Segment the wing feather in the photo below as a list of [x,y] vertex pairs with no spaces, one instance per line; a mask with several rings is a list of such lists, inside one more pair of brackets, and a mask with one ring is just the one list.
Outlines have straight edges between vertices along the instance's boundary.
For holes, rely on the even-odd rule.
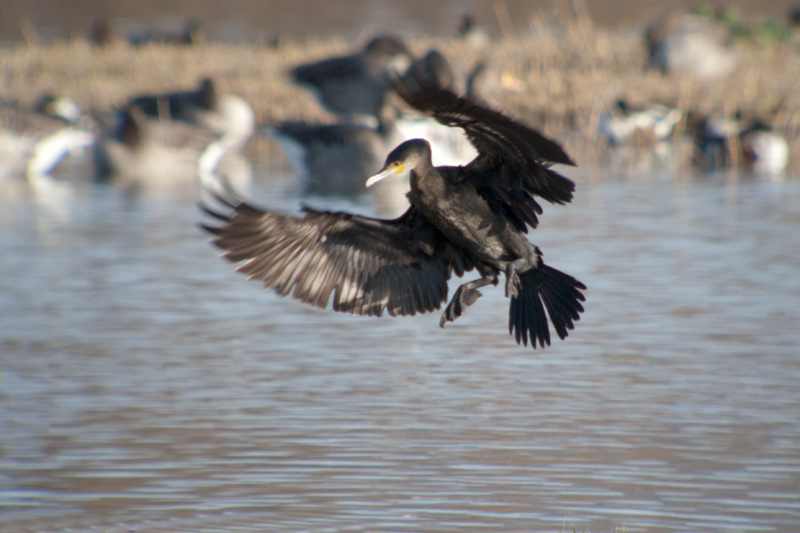
[[333,309],[340,312],[380,316],[385,310],[391,315],[409,315],[438,309],[447,296],[447,281],[454,270],[459,275],[473,266],[470,260],[449,243],[442,234],[412,208],[397,220],[383,220],[339,212],[319,211],[305,207],[302,218],[259,208],[231,197],[217,196],[215,208],[206,203],[200,207],[214,220],[201,226],[213,235],[213,244],[224,250],[223,257],[234,263],[240,263],[236,270],[283,296],[289,296],[319,308],[327,307],[333,294]]
[[392,88],[410,105],[421,112],[431,116],[444,125],[462,128],[480,155],[465,168],[461,175],[474,183],[476,190],[486,198],[495,210],[503,213],[522,231],[527,231],[526,226],[536,227],[542,209],[533,196],[542,198],[552,203],[563,204],[571,201],[575,186],[573,182],[550,168],[552,164],[576,165],[558,143],[547,138],[535,130],[501,113],[472,100],[460,97],[414,71],[409,71],[402,77],[391,77]]

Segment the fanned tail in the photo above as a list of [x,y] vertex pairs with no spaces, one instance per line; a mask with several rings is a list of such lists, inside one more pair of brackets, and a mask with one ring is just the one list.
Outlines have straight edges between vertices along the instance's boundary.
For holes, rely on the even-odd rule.
[[574,329],[574,322],[579,320],[580,314],[584,309],[582,303],[586,299],[580,290],[587,290],[585,285],[571,276],[542,263],[539,267],[520,274],[519,295],[511,298],[509,320],[509,332],[514,335],[518,344],[527,345],[529,338],[532,347],[550,345],[550,333],[548,323],[548,315],[560,339],[566,338],[569,330]]

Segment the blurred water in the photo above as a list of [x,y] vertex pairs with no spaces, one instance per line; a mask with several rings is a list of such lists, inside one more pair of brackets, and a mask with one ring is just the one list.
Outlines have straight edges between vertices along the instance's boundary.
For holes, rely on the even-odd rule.
[[[516,346],[506,328],[507,303],[500,288],[489,288],[468,315],[441,331],[436,314],[394,319],[359,318],[312,309],[264,291],[233,272],[195,226],[200,217],[192,198],[125,198],[113,189],[86,185],[70,191],[60,208],[5,194],[0,201],[0,363],[0,530],[205,531],[259,530],[274,531],[547,531],[624,528],[628,531],[791,531],[800,523],[800,277],[800,182],[713,178],[677,180],[645,175],[636,181],[594,181],[583,172],[574,204],[566,207],[547,206],[533,240],[544,249],[548,262],[588,284],[587,312],[568,340],[538,352]],[[289,177],[279,177],[256,186],[255,197],[273,207],[295,212],[299,200]],[[370,202],[337,205],[370,213]]]

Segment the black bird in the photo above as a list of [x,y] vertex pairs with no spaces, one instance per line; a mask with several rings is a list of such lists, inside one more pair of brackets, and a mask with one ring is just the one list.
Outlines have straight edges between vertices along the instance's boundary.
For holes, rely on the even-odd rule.
[[294,173],[300,178],[305,193],[314,194],[354,196],[365,192],[363,177],[381,165],[387,153],[395,143],[388,147],[385,146],[386,137],[382,129],[354,123],[312,124],[305,122],[283,122],[270,127],[267,133],[269,137],[277,140],[284,152]]
[[431,49],[423,56],[413,60],[404,74],[404,78],[422,80],[429,84],[434,84],[439,87],[474,100],[479,100],[476,87],[487,68],[487,63],[482,60],[478,61],[469,72],[465,72],[460,69],[455,69],[442,53],[435,49]]
[[188,112],[196,108],[205,109],[215,109],[218,105],[219,93],[213,80],[207,77],[200,80],[199,87],[196,89],[159,94],[149,94],[136,96],[129,101],[129,105],[137,106],[145,115],[163,120],[184,119]]
[[423,58],[414,59],[403,76],[416,79],[423,79],[430,83],[434,83],[439,87],[457,93],[459,92],[456,86],[456,75],[453,68],[450,63],[442,53],[435,49],[430,49]]
[[482,277],[459,287],[442,315],[440,326],[459,317],[480,297],[479,287],[498,284],[501,271],[506,277],[506,295],[511,298],[509,328],[519,344],[550,345],[548,314],[558,336],[564,339],[583,310],[585,286],[576,279],[543,263],[540,249],[526,240],[527,227],[535,228],[542,210],[534,195],[559,205],[571,201],[575,184],[549,168],[552,163],[575,165],[560,146],[532,129],[482,105],[459,97],[429,81],[406,77],[392,79],[396,90],[410,105],[448,125],[462,127],[480,155],[469,164],[455,167],[432,167],[430,145],[423,139],[406,140],[388,155],[384,168],[367,181],[367,187],[386,177],[410,170],[409,209],[397,219],[387,220],[304,208],[302,218],[260,209],[233,198],[231,193],[217,196],[220,207],[202,206],[218,223],[201,226],[214,235],[214,241],[230,262],[243,262],[237,269],[279,293],[324,309],[333,295],[333,310],[363,315],[407,315],[436,310],[447,299],[447,279],[475,268]]
[[138,107],[146,116],[165,121],[180,121],[204,128],[216,134],[228,136],[230,150],[237,150],[245,145],[255,130],[255,115],[249,103],[237,95],[220,93],[214,81],[206,77],[201,80],[198,89],[158,94],[151,94],[136,96],[129,101],[128,107]]
[[412,56],[403,42],[397,37],[381,35],[371,39],[361,51],[350,55],[334,57],[311,63],[298,66],[291,70],[290,75],[295,82],[312,90],[322,105],[332,113],[353,118],[377,118],[384,105],[387,94],[390,90],[387,81],[387,73],[390,69],[405,70],[412,61]]

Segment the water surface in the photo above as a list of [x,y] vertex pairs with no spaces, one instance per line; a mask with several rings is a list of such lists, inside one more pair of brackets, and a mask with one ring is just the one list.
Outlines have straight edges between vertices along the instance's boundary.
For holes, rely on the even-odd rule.
[[[636,181],[596,180],[588,171],[576,175],[579,192],[570,207],[548,206],[533,237],[550,263],[587,283],[587,311],[568,340],[537,351],[516,346],[507,332],[507,303],[501,287],[489,288],[467,316],[441,330],[437,314],[405,318],[361,318],[313,309],[264,291],[233,272],[195,225],[200,218],[193,198],[125,197],[111,187],[82,186],[70,192],[66,203],[37,205],[29,196],[0,195],[0,529],[10,531],[100,530],[105,531],[343,531],[560,531],[564,528],[597,531],[791,531],[800,523],[800,253],[800,182],[710,177],[687,179],[641,176]],[[277,176],[256,186],[257,201],[294,212],[300,200],[290,178]],[[371,213],[369,199],[334,205]]]

